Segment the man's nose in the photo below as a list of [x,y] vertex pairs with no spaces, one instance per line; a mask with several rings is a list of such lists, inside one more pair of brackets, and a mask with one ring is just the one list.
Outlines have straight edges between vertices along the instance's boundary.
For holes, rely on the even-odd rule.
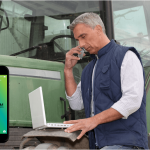
[[81,41],[79,41],[79,47],[84,47],[85,45],[85,43]]

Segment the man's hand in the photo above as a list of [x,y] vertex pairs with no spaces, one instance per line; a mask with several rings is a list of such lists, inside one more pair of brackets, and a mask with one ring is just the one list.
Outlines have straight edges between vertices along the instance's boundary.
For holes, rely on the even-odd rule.
[[[69,69],[69,70],[73,68],[76,64],[78,61],[79,59],[80,61],[80,58],[73,55],[73,54],[78,53],[76,54],[81,54],[80,50],[81,52],[81,50],[78,45],[77,47],[73,48],[69,51],[66,53],[65,65],[65,69]],[[86,54],[82,55],[85,56],[85,55]]]
[[66,121],[63,123],[70,124],[75,124],[65,130],[65,132],[69,132],[67,133],[73,132],[78,130],[82,130],[82,131],[78,137],[76,138],[79,139],[87,132],[93,129],[99,125],[100,124],[106,123],[109,122],[116,120],[117,120],[123,117],[123,115],[121,114],[116,110],[112,108],[110,108],[92,117],[85,119],[74,120]]
[[95,121],[93,117],[85,119],[74,120],[66,121],[65,120],[64,124],[75,124],[70,127],[66,129],[65,128],[65,132],[66,132],[70,133],[78,130],[82,130],[82,131],[78,137],[76,138],[79,139],[87,132],[93,129],[98,125],[96,119]]

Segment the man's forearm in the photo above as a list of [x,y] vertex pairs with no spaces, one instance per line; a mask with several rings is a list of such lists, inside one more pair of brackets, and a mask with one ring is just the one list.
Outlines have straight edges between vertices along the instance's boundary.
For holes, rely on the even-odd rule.
[[97,125],[109,122],[116,120],[117,120],[123,117],[123,115],[121,114],[116,110],[112,108],[110,108],[92,117],[93,120],[96,125],[97,123]]
[[72,96],[75,91],[76,91],[77,85],[74,79],[74,78],[73,74],[72,69],[64,69],[65,81],[65,86],[66,92],[68,96]]

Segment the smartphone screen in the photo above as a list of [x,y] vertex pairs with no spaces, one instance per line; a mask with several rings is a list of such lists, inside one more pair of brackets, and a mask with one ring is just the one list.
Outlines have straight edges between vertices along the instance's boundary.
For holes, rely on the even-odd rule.
[[4,66],[0,66],[0,143],[6,142],[8,140],[9,134],[9,72],[8,68]]
[[0,134],[7,134],[7,75],[0,75]]

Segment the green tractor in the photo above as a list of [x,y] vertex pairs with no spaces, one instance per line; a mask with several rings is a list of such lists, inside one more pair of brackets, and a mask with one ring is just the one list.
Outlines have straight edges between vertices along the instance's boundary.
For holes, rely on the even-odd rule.
[[[150,108],[150,29],[149,10],[150,2],[142,1],[134,2],[116,1],[34,1],[19,1],[12,0],[8,1],[0,1],[0,65],[7,66],[10,72],[10,81],[9,86],[10,90],[9,99],[9,124],[10,134],[8,142],[0,144],[0,149],[60,149],[88,149],[88,134],[79,140],[75,140],[79,133],[80,132],[70,133],[66,133],[61,129],[55,129],[33,130],[32,125],[30,108],[28,94],[32,91],[41,86],[43,91],[44,103],[47,122],[54,122],[58,123],[67,120],[85,118],[84,110],[80,111],[74,111],[70,109],[65,93],[64,70],[65,55],[70,49],[78,44],[75,40],[72,32],[67,28],[69,25],[76,17],[85,12],[93,12],[100,15],[106,27],[106,33],[109,38],[117,40],[118,44],[129,46],[133,46],[137,49],[141,56],[145,71],[146,79],[145,87],[147,94],[147,119],[148,133],[150,133],[150,112],[148,108]],[[76,83],[79,83],[83,69],[91,60],[88,54],[83,59],[79,61],[73,69],[73,72]],[[150,137],[149,139],[149,148],[150,146]]]

